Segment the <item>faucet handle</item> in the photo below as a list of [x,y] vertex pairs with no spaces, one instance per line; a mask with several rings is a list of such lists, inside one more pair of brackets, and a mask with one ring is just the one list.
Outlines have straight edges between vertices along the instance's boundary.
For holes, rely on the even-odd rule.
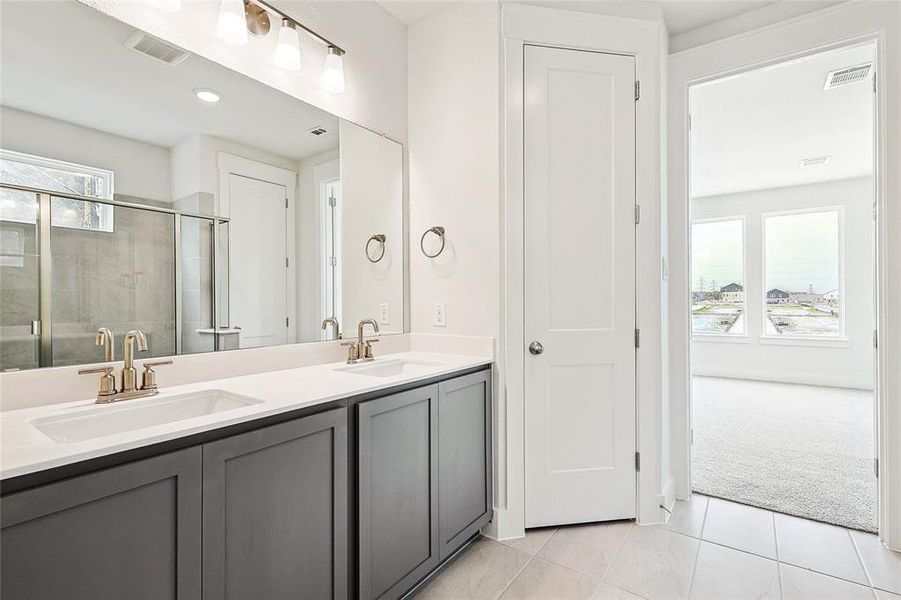
[[161,360],[159,361],[144,362],[143,365],[144,370],[142,376],[142,383],[141,390],[154,391],[158,389],[158,385],[156,383],[154,367],[174,364],[172,360]]
[[78,372],[79,375],[94,374],[101,373],[100,384],[98,395],[98,400],[116,394],[116,381],[113,373],[114,365],[104,365],[96,368],[80,369]]

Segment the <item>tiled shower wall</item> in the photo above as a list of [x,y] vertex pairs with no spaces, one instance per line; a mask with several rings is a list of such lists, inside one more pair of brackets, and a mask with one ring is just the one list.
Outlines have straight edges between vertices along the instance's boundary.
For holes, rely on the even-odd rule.
[[129,329],[140,329],[146,334],[148,345],[147,352],[137,355],[141,358],[175,355],[175,271],[174,216],[170,214],[120,207],[114,209],[114,231],[110,233],[53,227],[51,237],[52,261],[52,288],[53,366],[103,361],[103,349],[93,345],[97,327],[107,327],[113,332],[115,343],[114,359],[121,360],[123,353],[122,338]]

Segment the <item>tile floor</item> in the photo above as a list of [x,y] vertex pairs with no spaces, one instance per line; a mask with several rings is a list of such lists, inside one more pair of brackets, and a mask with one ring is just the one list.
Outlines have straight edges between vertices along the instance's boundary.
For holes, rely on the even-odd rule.
[[876,536],[696,494],[690,502],[678,502],[668,525],[638,527],[630,521],[529,530],[523,539],[499,542],[483,538],[476,542],[417,596],[423,599],[523,599],[664,600],[685,598],[719,600],[761,599],[810,600],[901,600],[901,554],[886,550]]

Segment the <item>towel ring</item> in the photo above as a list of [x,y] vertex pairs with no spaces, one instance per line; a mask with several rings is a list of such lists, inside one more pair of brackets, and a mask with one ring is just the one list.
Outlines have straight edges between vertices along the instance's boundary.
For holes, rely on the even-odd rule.
[[[445,248],[445,228],[441,226],[435,226],[426,230],[423,234],[420,241],[421,250],[426,257],[431,258],[435,258],[441,254]],[[430,254],[425,250],[424,241],[428,233],[432,233],[440,237],[441,242],[441,246],[435,254]]]
[[[386,250],[386,236],[383,234],[375,234],[368,239],[365,250],[367,258],[370,262],[375,263],[379,262],[384,257]],[[370,244],[374,241],[380,243],[380,252],[377,258],[373,258],[370,252]]]

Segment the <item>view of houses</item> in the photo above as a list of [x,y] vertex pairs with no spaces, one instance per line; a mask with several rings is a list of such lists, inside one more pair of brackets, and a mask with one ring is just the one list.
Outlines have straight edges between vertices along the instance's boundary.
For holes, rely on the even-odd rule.
[[[775,288],[765,291],[765,335],[818,336],[840,336],[840,317],[839,313],[840,297],[839,289],[822,293],[814,291],[813,286],[809,285],[807,291],[792,291]],[[692,293],[692,328],[694,333],[707,334],[745,334],[745,302],[743,285],[733,282],[721,287],[716,287],[716,281],[708,283],[700,277]]]

